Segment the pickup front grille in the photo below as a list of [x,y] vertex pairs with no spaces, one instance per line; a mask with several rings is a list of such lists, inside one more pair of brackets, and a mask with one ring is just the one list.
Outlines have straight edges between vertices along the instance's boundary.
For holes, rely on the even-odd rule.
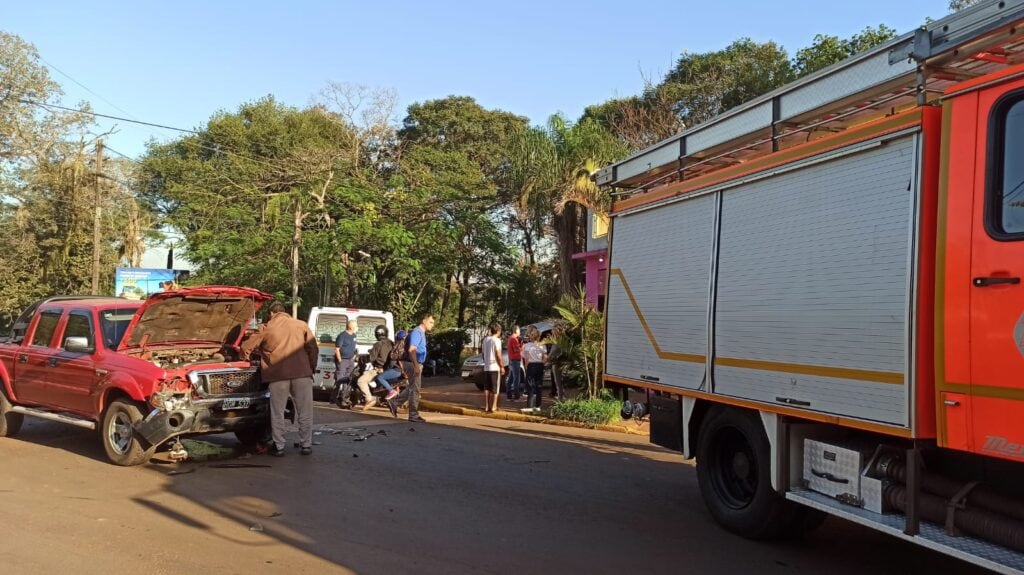
[[219,372],[206,372],[201,375],[203,382],[202,388],[207,396],[219,396],[230,395],[253,394],[264,390],[258,371],[254,368]]

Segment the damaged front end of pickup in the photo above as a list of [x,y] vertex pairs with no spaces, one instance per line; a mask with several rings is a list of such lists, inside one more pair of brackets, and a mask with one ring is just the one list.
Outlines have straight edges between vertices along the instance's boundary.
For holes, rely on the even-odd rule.
[[152,409],[145,418],[132,426],[137,435],[152,447],[158,446],[173,438],[184,435],[251,430],[254,436],[262,435],[270,424],[269,392],[263,384],[255,367],[247,368],[224,368],[189,371],[185,376],[170,376],[160,383],[156,392],[151,395],[148,401]]

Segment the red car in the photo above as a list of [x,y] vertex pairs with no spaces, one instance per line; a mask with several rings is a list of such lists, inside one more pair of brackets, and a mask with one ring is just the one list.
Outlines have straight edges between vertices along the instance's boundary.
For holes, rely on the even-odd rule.
[[142,303],[113,297],[62,296],[43,300],[28,308],[16,322],[9,338],[0,342],[0,436],[16,435],[25,414],[97,430],[108,460],[119,465],[140,465],[160,444],[180,435],[234,431],[245,442],[257,441],[269,426],[269,395],[257,369],[241,359],[239,345],[258,308],[272,296],[246,287],[207,286],[157,293]]

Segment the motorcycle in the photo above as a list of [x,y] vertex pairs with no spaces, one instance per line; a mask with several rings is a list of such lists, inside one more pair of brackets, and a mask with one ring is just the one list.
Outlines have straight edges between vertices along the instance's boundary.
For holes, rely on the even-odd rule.
[[[353,409],[358,406],[365,405],[368,399],[364,398],[356,383],[359,377],[368,369],[372,369],[367,355],[362,355],[348,377],[337,380],[330,398],[330,403],[334,404],[343,409]],[[371,380],[368,385],[372,396],[379,405],[385,405],[386,389],[375,381]],[[394,389],[400,390],[400,385],[405,379],[403,375],[388,381]]]

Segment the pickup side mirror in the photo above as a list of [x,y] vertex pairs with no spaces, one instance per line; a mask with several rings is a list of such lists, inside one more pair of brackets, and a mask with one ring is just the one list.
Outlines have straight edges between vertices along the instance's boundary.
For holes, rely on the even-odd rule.
[[78,353],[91,353],[95,350],[89,345],[88,338],[84,337],[66,337],[64,344],[64,349],[69,352]]

